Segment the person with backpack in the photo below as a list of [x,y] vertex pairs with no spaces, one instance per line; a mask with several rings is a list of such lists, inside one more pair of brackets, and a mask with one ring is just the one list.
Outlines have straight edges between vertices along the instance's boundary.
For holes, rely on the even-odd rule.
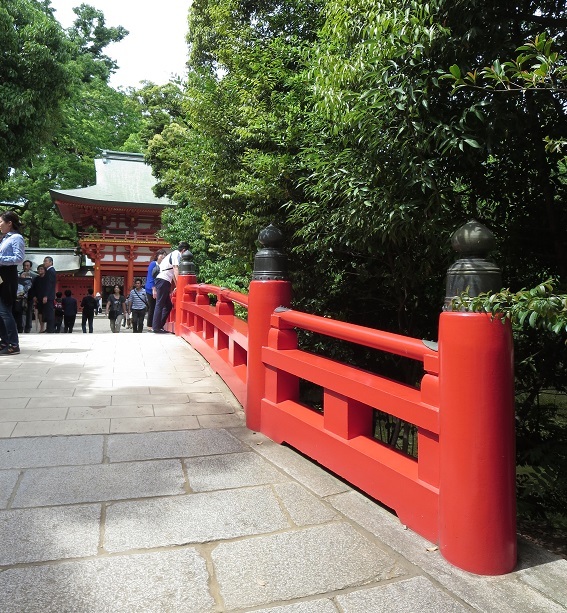
[[145,287],[146,297],[148,301],[147,326],[149,331],[152,331],[152,325],[155,307],[155,279],[159,273],[161,260],[162,262],[167,252],[163,249],[159,249],[155,254],[148,267]]
[[156,304],[152,325],[154,333],[166,333],[164,326],[166,323],[173,306],[170,296],[171,291],[176,283],[178,276],[178,271],[181,255],[190,249],[187,242],[183,241],[179,243],[178,248],[163,259],[160,265],[160,271],[155,280],[155,290]]
[[64,315],[62,300],[63,293],[59,291],[56,294],[54,302],[54,333],[60,333],[62,327]]

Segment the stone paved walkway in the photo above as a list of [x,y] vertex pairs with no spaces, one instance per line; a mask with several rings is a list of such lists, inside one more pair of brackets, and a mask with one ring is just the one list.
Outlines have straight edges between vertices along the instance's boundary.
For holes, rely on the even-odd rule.
[[567,610],[567,562],[529,544],[521,543],[519,570],[505,577],[476,577],[448,565],[431,544],[403,527],[391,514],[296,453],[244,428],[241,409],[224,385],[197,353],[173,335],[109,333],[107,319],[96,320],[96,334],[21,335],[21,356],[0,357],[0,612],[52,613],[144,612],[187,613],[260,611],[278,613],[462,612],[466,611],[551,613]]

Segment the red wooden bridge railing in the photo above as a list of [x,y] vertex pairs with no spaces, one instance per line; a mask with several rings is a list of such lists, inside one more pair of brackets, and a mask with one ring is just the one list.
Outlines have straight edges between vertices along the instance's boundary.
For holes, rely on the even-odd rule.
[[[174,311],[168,326],[200,352],[230,388],[244,408],[248,428],[260,431],[278,443],[286,442],[394,510],[404,524],[438,545],[443,556],[457,567],[479,574],[496,575],[513,571],[516,561],[515,443],[513,384],[513,350],[510,326],[481,313],[443,312],[440,316],[438,344],[290,310],[291,294],[288,280],[254,279],[247,295],[210,285],[198,284],[194,274],[179,276]],[[416,360],[424,366],[420,386],[415,388],[299,348],[297,337],[298,328]],[[377,410],[416,426],[418,443],[417,460],[374,438],[373,415]],[[300,402],[299,384],[302,379],[323,389],[323,411],[316,411]],[[235,315],[235,304],[248,310],[247,322]]]

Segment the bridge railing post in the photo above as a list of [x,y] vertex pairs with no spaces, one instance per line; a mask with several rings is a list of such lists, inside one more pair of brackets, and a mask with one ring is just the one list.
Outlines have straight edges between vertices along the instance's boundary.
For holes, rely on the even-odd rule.
[[[439,544],[442,555],[454,565],[470,572],[485,575],[505,574],[514,570],[517,558],[515,473],[514,375],[512,334],[509,323],[485,313],[446,310],[440,315],[439,336],[440,426],[439,523]],[[478,222],[470,222],[454,233],[453,242],[464,257],[449,269],[446,304],[449,309],[454,295],[467,290],[472,297],[481,292],[500,290],[500,270],[482,256],[493,247],[492,233]]]
[[174,331],[176,335],[181,335],[181,327],[184,322],[182,305],[183,303],[185,286],[197,283],[197,279],[195,271],[195,265],[193,261],[193,256],[190,251],[186,251],[181,255],[176,286],[175,315],[174,324]]
[[270,327],[271,316],[275,309],[281,306],[289,307],[291,302],[291,284],[287,279],[285,254],[280,250],[282,235],[278,228],[271,224],[259,233],[258,240],[262,246],[255,256],[253,277],[249,287],[248,300],[248,332],[246,424],[249,429],[257,431],[261,430],[261,401],[264,395],[266,375],[266,369],[262,361],[262,347],[267,344]]

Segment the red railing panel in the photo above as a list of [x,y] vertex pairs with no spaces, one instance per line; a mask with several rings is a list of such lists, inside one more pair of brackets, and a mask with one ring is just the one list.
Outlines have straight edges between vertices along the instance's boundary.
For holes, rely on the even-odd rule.
[[[211,285],[198,284],[182,277],[175,313],[168,325],[195,347],[226,382],[246,411],[248,428],[259,430],[279,443],[286,442],[395,510],[403,523],[439,545],[443,554],[461,568],[481,574],[501,574],[512,570],[516,561],[514,476],[513,375],[510,327],[476,313],[442,313],[438,353],[432,343],[290,310],[290,287],[288,281],[252,280],[249,296]],[[297,343],[297,328],[422,362],[424,371],[419,389],[300,349]],[[418,459],[409,456],[375,438],[373,418],[377,411],[417,427]],[[299,384],[303,379],[323,389],[323,410],[315,411],[299,402]],[[234,316],[234,304],[248,309],[248,323]],[[216,306],[210,306],[210,296],[216,296]]]

